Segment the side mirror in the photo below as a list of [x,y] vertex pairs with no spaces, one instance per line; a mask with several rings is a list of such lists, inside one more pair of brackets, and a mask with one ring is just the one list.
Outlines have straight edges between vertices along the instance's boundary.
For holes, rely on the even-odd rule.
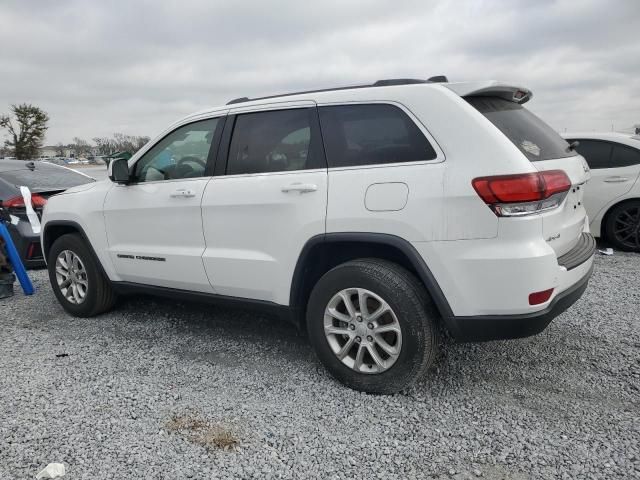
[[108,169],[108,175],[110,180],[115,183],[122,184],[128,184],[130,180],[130,177],[128,165],[128,160],[121,158],[117,159],[113,159],[109,164]]

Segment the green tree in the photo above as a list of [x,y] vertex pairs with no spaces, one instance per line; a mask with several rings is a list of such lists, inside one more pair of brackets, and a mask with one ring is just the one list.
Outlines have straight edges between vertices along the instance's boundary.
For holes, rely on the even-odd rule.
[[45,134],[48,127],[49,116],[40,108],[29,104],[11,105],[11,113],[15,120],[15,126],[11,115],[0,115],[0,127],[6,129],[10,138],[5,141],[5,146],[13,150],[14,156],[18,159],[26,160],[38,157],[39,149],[42,146]]

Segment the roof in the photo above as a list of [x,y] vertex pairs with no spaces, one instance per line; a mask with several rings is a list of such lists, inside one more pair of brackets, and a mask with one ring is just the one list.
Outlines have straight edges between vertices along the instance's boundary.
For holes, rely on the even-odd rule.
[[[449,82],[443,75],[425,80],[419,79],[395,79],[379,80],[371,84],[346,86],[289,93],[252,98],[242,97],[231,100],[225,105],[205,109],[189,115],[178,122],[189,119],[231,109],[252,107],[260,105],[284,102],[293,102],[314,101],[319,103],[333,101],[341,101],[346,100],[348,96],[355,100],[370,100],[370,91],[375,90],[377,99],[382,100],[388,96],[390,100],[399,89],[430,88],[447,88],[461,96],[481,95],[485,94],[496,95],[518,103],[524,103],[532,97],[532,92],[526,88],[503,82],[492,80],[469,82]],[[390,95],[380,95],[381,91]]]

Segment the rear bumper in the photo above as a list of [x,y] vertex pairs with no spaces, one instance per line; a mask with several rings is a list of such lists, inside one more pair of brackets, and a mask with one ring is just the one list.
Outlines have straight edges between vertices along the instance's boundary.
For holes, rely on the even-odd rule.
[[45,266],[45,262],[42,254],[41,243],[39,234],[34,234],[29,223],[25,221],[19,221],[17,225],[12,224],[8,224],[7,227],[25,268],[39,268]]
[[587,272],[579,281],[556,296],[544,310],[531,313],[508,315],[472,316],[458,317],[451,317],[444,320],[453,337],[460,342],[475,342],[521,338],[535,335],[543,331],[553,319],[565,311],[579,299],[586,289],[593,270],[592,262]]

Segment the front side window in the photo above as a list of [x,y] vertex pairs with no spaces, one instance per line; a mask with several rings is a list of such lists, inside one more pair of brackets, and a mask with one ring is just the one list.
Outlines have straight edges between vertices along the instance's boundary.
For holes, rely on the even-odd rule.
[[324,167],[318,135],[314,126],[315,109],[307,108],[258,112],[237,115],[229,149],[227,175],[294,171]]
[[386,104],[360,104],[356,105],[324,106],[319,108],[321,126],[329,167],[363,166],[368,165],[431,160],[438,156],[433,148],[415,123],[397,106]]
[[208,156],[215,130],[219,120],[216,118],[185,125],[177,129],[165,137],[144,154],[135,165],[133,179],[136,183],[155,181],[195,178],[204,176]]
[[570,149],[568,143],[546,123],[521,105],[498,97],[484,96],[466,97],[465,99],[492,123],[531,161],[541,161],[575,156],[576,152]]
[[575,150],[584,157],[591,169],[598,169],[611,168],[611,160],[612,146],[609,142],[594,140],[587,140],[577,139],[579,143]]

